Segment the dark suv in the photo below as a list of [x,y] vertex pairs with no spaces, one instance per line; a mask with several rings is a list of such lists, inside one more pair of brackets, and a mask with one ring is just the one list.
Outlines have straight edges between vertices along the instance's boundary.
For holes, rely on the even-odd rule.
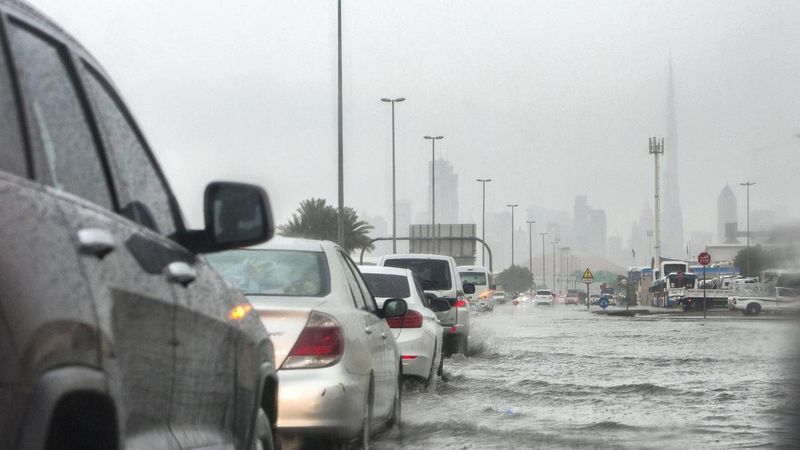
[[0,449],[77,448],[272,448],[271,430],[276,416],[276,379],[271,341],[245,298],[230,288],[197,254],[263,242],[272,236],[274,228],[266,193],[259,187],[234,183],[213,182],[205,189],[205,230],[186,230],[176,200],[139,129],[99,64],[74,39],[29,6],[13,0],[0,0],[0,341]]

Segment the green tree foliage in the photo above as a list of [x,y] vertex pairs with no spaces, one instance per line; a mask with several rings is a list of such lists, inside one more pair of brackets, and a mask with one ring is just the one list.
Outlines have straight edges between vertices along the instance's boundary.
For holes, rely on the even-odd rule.
[[[775,268],[776,264],[774,256],[768,252],[764,251],[760,246],[753,246],[748,249],[746,247],[738,252],[734,260],[734,266],[738,267],[743,276],[759,276],[763,270],[768,269]],[[749,255],[750,261],[749,265],[750,269],[748,273],[748,261],[747,263],[748,253]]]
[[[338,238],[338,208],[332,205],[328,205],[325,199],[311,198],[302,201],[296,212],[292,214],[292,218],[285,224],[278,226],[278,233],[283,236],[323,240],[336,242]],[[362,249],[365,245],[369,251],[375,248],[371,243],[368,234],[374,227],[360,219],[353,208],[344,207],[344,242],[342,247],[349,253],[356,249]]]
[[532,275],[528,268],[517,265],[512,265],[497,275],[497,281],[504,289],[512,294],[516,292],[527,291],[532,284]]

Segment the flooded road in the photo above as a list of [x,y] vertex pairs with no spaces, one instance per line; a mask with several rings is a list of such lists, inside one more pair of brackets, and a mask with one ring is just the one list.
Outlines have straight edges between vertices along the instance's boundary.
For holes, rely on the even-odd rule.
[[445,361],[445,371],[450,381],[438,383],[433,394],[411,383],[404,392],[402,433],[381,435],[373,444],[380,449],[473,448],[477,449],[593,447],[638,448],[778,447],[795,438],[797,377],[797,320],[749,319],[735,317],[700,319],[654,316],[630,318],[603,317],[574,306],[541,307],[501,305],[490,313],[473,315],[469,358],[458,355]]

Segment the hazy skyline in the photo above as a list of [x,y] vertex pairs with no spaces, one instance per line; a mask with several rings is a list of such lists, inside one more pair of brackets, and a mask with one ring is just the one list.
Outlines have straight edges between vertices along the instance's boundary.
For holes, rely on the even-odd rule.
[[[423,134],[443,134],[436,153],[450,160],[459,178],[461,220],[480,223],[480,185],[475,178],[493,178],[487,186],[487,213],[503,211],[507,202],[570,211],[576,194],[589,194],[593,207],[608,212],[608,234],[628,237],[632,222],[653,198],[652,158],[647,151],[647,137],[666,135],[668,57],[672,55],[685,232],[716,229],[716,197],[728,182],[745,210],[738,182],[757,181],[751,192],[751,208],[773,210],[787,218],[800,218],[800,204],[791,195],[799,190],[800,122],[800,1],[687,2],[381,1],[343,1],[345,192],[346,205],[391,220],[391,148],[390,107],[379,98],[404,96],[408,101],[397,105],[397,198],[412,201],[412,217],[425,208],[430,147]],[[336,1],[276,2],[250,1],[227,4],[205,1],[80,1],[37,0],[32,2],[78,38],[112,75],[163,165],[191,226],[201,226],[201,189],[214,178],[258,182],[269,191],[278,224],[285,222],[303,198],[322,197],[336,203]]]

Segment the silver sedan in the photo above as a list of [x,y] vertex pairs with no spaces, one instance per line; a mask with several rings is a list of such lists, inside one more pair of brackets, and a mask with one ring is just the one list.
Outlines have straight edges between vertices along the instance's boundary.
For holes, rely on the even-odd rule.
[[267,244],[210,255],[209,259],[230,283],[245,293],[265,325],[274,345],[279,381],[279,393],[277,427],[279,435],[287,445],[312,442],[313,447],[335,447],[357,440],[367,448],[372,430],[400,424],[402,369],[401,357],[392,332],[384,319],[404,315],[408,306],[403,299],[389,299],[379,308],[355,265],[340,247],[331,242],[281,238],[275,238]]

